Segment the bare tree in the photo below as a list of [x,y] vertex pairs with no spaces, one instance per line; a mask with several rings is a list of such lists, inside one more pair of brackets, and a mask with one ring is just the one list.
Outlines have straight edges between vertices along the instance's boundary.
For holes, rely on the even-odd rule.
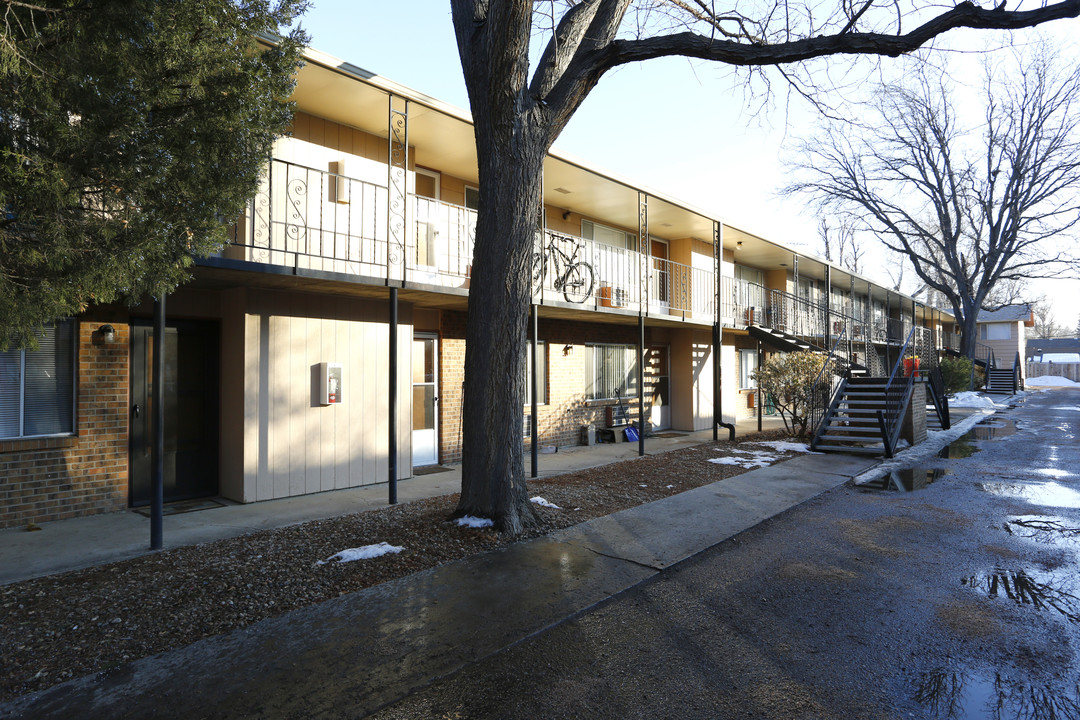
[[1031,305],[1034,323],[1032,330],[1033,338],[1045,339],[1064,336],[1068,334],[1068,328],[1057,325],[1052,310],[1052,306],[1047,297],[1043,296]]
[[[777,67],[786,78],[799,71],[801,62],[826,56],[857,55],[897,56],[913,51],[943,33],[958,28],[1017,28],[1080,15],[1080,0],[1044,1],[1032,10],[983,9],[966,0],[946,9],[932,5],[899,6],[838,1],[834,4],[763,2],[757,6],[701,0],[549,0],[451,0],[453,24],[474,122],[480,196],[466,334],[462,492],[457,512],[494,518],[499,529],[515,534],[534,519],[525,486],[520,428],[525,392],[523,366],[530,295],[530,259],[541,201],[541,172],[544,156],[590,91],[608,71],[627,64],[670,56],[698,58],[740,68]],[[530,68],[531,45],[535,38],[542,48]]]
[[823,206],[858,214],[888,248],[905,256],[920,279],[947,299],[963,331],[963,352],[970,357],[975,347],[975,325],[979,310],[1002,305],[1011,282],[1067,274],[1074,266],[1062,240],[1080,221],[1077,192],[1080,187],[1080,147],[1077,135],[1080,68],[1059,61],[1045,44],[1013,56],[1011,73],[987,62],[982,94],[984,107],[981,123],[965,132],[953,100],[955,88],[940,76],[921,71],[911,83],[885,85],[867,107],[865,122],[831,121],[820,136],[807,142],[799,162],[806,178],[787,189],[812,193]]
[[841,218],[835,227],[830,227],[828,219],[822,216],[819,221],[819,236],[823,246],[825,258],[857,274],[862,273],[862,264],[865,248],[862,244],[857,241],[853,223],[848,218]]

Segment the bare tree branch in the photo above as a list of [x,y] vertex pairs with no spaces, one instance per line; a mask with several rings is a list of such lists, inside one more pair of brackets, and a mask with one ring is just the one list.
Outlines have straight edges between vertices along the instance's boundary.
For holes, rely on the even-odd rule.
[[980,310],[1013,300],[1016,292],[1000,292],[1009,283],[1031,278],[1065,276],[1074,271],[1075,259],[1058,240],[1080,224],[1080,123],[1074,98],[1080,90],[1080,69],[1066,69],[1044,45],[1028,57],[1014,56],[1015,71],[1007,75],[999,67],[987,66],[983,92],[985,107],[978,144],[958,123],[950,85],[924,71],[906,85],[886,85],[866,110],[875,120],[857,128],[852,122],[831,122],[819,138],[805,142],[798,164],[808,179],[794,183],[786,191],[811,193],[824,208],[862,219],[863,228],[876,234],[887,248],[903,255],[925,285],[945,297],[965,330],[965,348],[973,349],[975,320]]

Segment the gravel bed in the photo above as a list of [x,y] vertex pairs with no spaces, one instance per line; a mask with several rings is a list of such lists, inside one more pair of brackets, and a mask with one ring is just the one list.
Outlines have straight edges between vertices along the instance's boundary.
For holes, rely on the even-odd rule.
[[[361,513],[269,530],[211,543],[173,549],[146,556],[0,587],[0,701],[139,659],[370,586],[642,504],[746,472],[738,466],[710,464],[708,459],[737,453],[742,446],[755,441],[781,439],[782,431],[749,436],[736,443],[707,444],[530,482],[530,495],[539,495],[563,509],[535,506],[541,522],[513,541],[489,529],[467,529],[449,520],[459,496],[454,494]],[[404,547],[404,551],[361,562],[316,564],[342,550],[381,542]],[[794,453],[775,453],[782,462]]]

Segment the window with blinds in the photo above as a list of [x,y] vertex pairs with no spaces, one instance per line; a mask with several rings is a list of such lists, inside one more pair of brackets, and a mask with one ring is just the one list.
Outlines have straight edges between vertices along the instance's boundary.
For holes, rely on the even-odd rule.
[[75,322],[65,321],[46,328],[37,350],[11,350],[0,353],[0,439],[8,439],[68,434],[74,432],[75,338]]
[[595,345],[591,347],[593,356],[593,371],[591,384],[586,393],[587,398],[595,400],[613,399],[637,394],[637,371],[635,361],[636,350],[634,346],[622,345]]

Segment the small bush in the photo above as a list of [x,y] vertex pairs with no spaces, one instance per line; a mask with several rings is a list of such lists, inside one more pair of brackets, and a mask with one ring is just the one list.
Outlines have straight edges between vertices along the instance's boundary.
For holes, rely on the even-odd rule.
[[[946,392],[952,394],[968,390],[971,382],[971,374],[973,362],[970,358],[949,356],[941,359],[940,364]],[[985,383],[985,373],[979,368],[975,369],[974,388],[982,388]]]
[[[812,397],[820,393],[811,393],[815,381],[821,373],[826,359],[823,355],[807,351],[777,354],[768,359],[753,375],[762,390],[773,396],[776,408],[780,414],[788,431],[800,437],[806,437],[813,428],[809,427],[815,408],[823,399]],[[826,371],[820,391],[828,394],[832,386],[832,376]]]

